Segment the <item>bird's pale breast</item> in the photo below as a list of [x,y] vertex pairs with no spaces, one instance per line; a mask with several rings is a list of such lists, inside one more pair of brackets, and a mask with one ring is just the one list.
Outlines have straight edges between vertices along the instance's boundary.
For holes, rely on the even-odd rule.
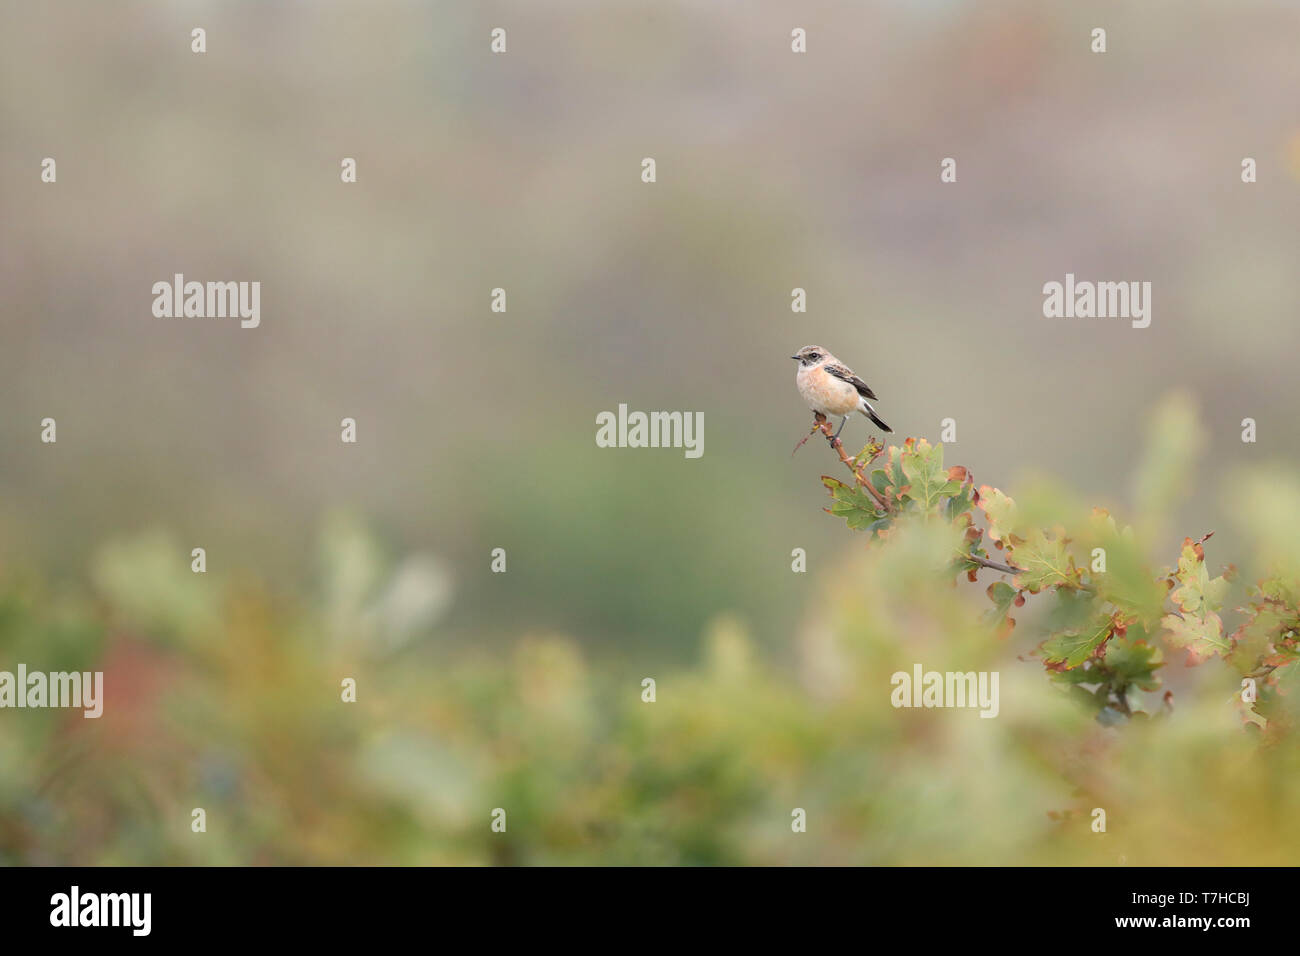
[[797,386],[806,403],[815,410],[834,415],[847,415],[858,408],[860,397],[854,387],[848,383],[827,373],[821,365],[810,369],[800,368],[797,377]]

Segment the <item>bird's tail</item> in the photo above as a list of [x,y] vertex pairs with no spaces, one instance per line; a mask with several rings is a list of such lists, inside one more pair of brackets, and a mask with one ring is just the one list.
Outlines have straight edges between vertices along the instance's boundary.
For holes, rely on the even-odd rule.
[[892,433],[893,429],[877,415],[871,405],[864,400],[862,403],[863,407],[862,411],[879,427],[886,433]]

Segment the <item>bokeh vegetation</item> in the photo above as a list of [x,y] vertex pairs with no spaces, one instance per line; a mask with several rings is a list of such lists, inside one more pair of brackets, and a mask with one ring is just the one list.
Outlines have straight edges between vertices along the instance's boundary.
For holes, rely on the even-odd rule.
[[[1294,234],[1300,215],[1300,135],[1292,77],[1300,8],[1268,2],[1045,4],[1035,0],[805,0],[796,9],[810,52],[791,54],[792,4],[576,0],[563,4],[418,0],[163,4],[46,0],[2,5],[0,62],[0,667],[104,669],[109,698],[100,721],[65,711],[0,711],[0,859],[7,863],[694,862],[1292,862],[1297,814],[1283,637],[1299,523]],[[1040,647],[1104,614],[1064,580],[1018,600],[1013,575],[954,572],[948,530],[909,519],[882,542],[823,514],[822,470],[850,477],[822,447],[787,455],[805,420],[786,355],[816,341],[870,380],[898,433],[935,439],[939,421],[958,421],[943,473],[956,462],[1015,501],[1006,534],[1069,544],[1077,570],[1091,568],[1091,542],[1109,538],[1107,648],[1129,648],[1122,713],[1116,682],[1073,682],[1095,663],[1049,670]],[[175,273],[264,283],[261,328],[154,319],[149,288]],[[1186,575],[1238,576],[1209,590],[1229,646],[1191,668],[1163,635],[1174,597],[1151,588],[1210,529]],[[1001,715],[891,708],[888,677],[914,664],[1001,672]],[[1152,281],[1153,324],[1043,319],[1042,285],[1071,271],[1086,278]],[[619,405],[705,412],[706,455],[595,447],[594,415]],[[972,479],[968,510],[989,560],[1014,563],[1015,541],[998,550]],[[1193,388],[1199,407],[1174,399],[1143,437],[1145,410],[1174,386]],[[1259,673],[1261,701],[1242,707],[1239,680]],[[489,53],[489,30],[509,27],[510,54]],[[1111,52],[1092,55],[1087,36],[1102,21]],[[202,19],[210,52],[192,55],[189,31]],[[359,444],[339,444],[341,417],[358,420]],[[43,417],[58,418],[58,444],[38,443]],[[1259,421],[1257,445],[1236,440],[1244,416]],[[508,834],[490,834],[489,811],[508,808]],[[339,182],[341,157],[358,159],[358,183]],[[1242,156],[1258,159],[1259,182],[1239,181]],[[207,574],[189,572],[192,547],[208,549]],[[44,156],[58,159],[58,184],[38,180]],[[344,676],[359,680],[357,704],[338,700]],[[487,570],[494,547],[509,551],[507,574]],[[639,182],[644,156],[658,159],[658,183]],[[808,833],[789,832],[794,806],[809,811]],[[208,833],[190,833],[192,808],[208,810]],[[945,156],[958,159],[958,182],[938,181]],[[509,291],[508,313],[489,311],[496,286]],[[1108,833],[1088,829],[1096,806],[1108,809]],[[790,311],[792,287],[807,290],[808,313]],[[792,548],[807,551],[808,573],[791,573]],[[644,677],[659,681],[655,704],[640,702]],[[1120,608],[1141,619],[1116,640]]]
[[[646,674],[543,627],[522,626],[507,651],[445,646],[438,633],[456,596],[447,569],[431,557],[387,555],[360,521],[339,514],[325,523],[317,544],[317,582],[302,594],[271,593],[256,580],[190,572],[187,551],[164,533],[127,536],[94,557],[88,589],[61,589],[10,563],[0,573],[0,657],[37,669],[106,671],[106,713],[96,721],[66,710],[8,711],[0,722],[0,854],[6,863],[1034,863],[1038,864],[1291,863],[1299,832],[1295,677],[1296,568],[1300,566],[1300,483],[1291,472],[1243,471],[1230,489],[1250,568],[1214,599],[1244,605],[1240,630],[1224,629],[1230,649],[1187,669],[1154,618],[1156,599],[1192,605],[1141,574],[1153,545],[1138,528],[1159,526],[1161,514],[1099,518],[1063,484],[1044,481],[1016,490],[1016,521],[1070,530],[1054,540],[1071,553],[1104,537],[1111,557],[1107,575],[1079,573],[1098,593],[1048,585],[1018,608],[984,583],[968,583],[953,555],[970,541],[950,514],[898,516],[885,536],[854,532],[833,572],[820,575],[788,655],[766,653],[736,615],[714,619],[695,664]],[[894,709],[889,676],[920,661],[927,669],[1001,672],[1001,707],[995,720],[968,710]],[[1174,397],[1158,411],[1138,471],[1168,490],[1145,504],[1158,509],[1192,490],[1201,435],[1187,399]],[[1050,634],[1070,633],[1105,600],[1113,622],[1148,600],[1154,607],[1074,665],[1058,661]],[[1113,685],[1100,697],[1071,677],[1097,666],[1123,676],[1127,706],[1121,714]],[[1260,705],[1241,703],[1242,672],[1260,674]],[[1169,575],[1203,583],[1199,557]],[[191,808],[206,808],[208,832],[191,833]],[[340,680],[357,678],[358,702],[341,702]],[[507,833],[490,832],[490,812],[507,810]],[[791,832],[793,808],[807,810],[808,832]],[[968,496],[970,481],[938,486],[945,496]],[[642,678],[656,678],[657,701],[642,702]],[[1091,811],[1106,809],[1107,832],[1093,833]],[[1167,441],[1171,421],[1183,422],[1186,439]],[[888,453],[896,460],[925,446],[915,441]],[[1000,556],[1025,560],[1025,543]]]

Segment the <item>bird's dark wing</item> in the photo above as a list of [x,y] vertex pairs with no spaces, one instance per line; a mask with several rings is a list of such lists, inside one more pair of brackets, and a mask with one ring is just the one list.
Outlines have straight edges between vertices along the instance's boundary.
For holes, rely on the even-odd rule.
[[877,397],[866,383],[849,369],[841,364],[829,363],[824,366],[827,373],[852,385],[857,390],[859,394],[868,399],[876,401]]

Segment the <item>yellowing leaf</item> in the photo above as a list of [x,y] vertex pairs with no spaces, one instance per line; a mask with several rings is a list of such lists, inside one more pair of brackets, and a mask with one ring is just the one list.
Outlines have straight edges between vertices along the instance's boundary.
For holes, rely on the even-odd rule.
[[1228,580],[1222,576],[1210,578],[1204,559],[1204,550],[1201,543],[1185,538],[1174,580],[1178,583],[1170,596],[1181,612],[1165,615],[1161,621],[1168,640],[1176,646],[1187,648],[1193,662],[1203,660],[1217,653],[1222,654],[1230,650],[1231,642],[1224,636],[1222,621],[1216,612],[1220,610],[1229,588]]
[[988,486],[981,486],[979,490],[979,507],[985,512],[989,525],[988,534],[990,539],[1006,544],[1015,530],[1016,508],[1014,500],[999,490]]
[[1067,549],[1064,536],[1058,533],[1049,538],[1041,529],[1034,529],[1023,542],[1016,544],[1010,555],[1012,562],[1025,570],[1016,576],[1016,587],[1035,593],[1049,587],[1064,585],[1073,586],[1078,584],[1080,573]]

